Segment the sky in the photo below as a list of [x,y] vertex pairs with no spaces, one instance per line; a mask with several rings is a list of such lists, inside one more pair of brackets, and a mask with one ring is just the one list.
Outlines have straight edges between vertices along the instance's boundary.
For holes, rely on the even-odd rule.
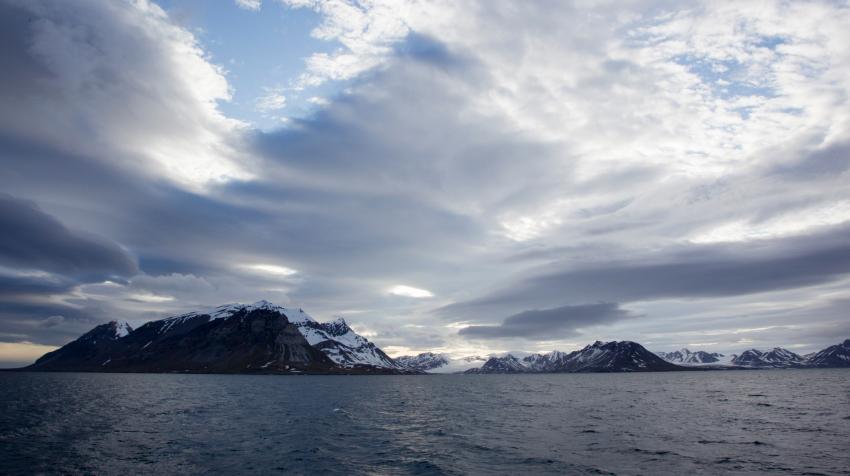
[[268,301],[303,308],[322,322],[342,315],[354,329],[393,355],[432,351],[461,356],[577,349],[596,340],[634,340],[657,352],[684,347],[722,353],[779,346],[804,354],[850,338],[850,30],[850,2],[611,1],[239,0],[78,0],[0,0],[0,367],[22,365],[109,319],[127,320],[131,325],[232,302]]

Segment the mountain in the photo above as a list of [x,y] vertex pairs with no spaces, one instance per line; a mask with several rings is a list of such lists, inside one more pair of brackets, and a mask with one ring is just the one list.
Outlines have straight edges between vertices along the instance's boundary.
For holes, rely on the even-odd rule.
[[793,368],[806,366],[807,362],[805,358],[795,353],[778,347],[766,352],[755,349],[745,351],[739,355],[733,356],[731,363],[737,366],[753,368]]
[[649,351],[639,344],[631,341],[609,342],[605,343],[598,341],[581,350],[571,353],[568,357],[566,363],[559,371],[576,372],[634,372],[683,370],[681,367],[666,361]]
[[555,372],[568,365],[567,361],[572,355],[558,351],[554,351],[544,354],[534,354],[527,356],[522,359],[522,363],[531,371],[538,372]]
[[823,367],[821,368],[831,367],[835,368],[842,367],[850,367],[850,338],[842,343],[828,347],[808,357],[807,364],[814,367]]
[[49,352],[37,360],[31,367],[41,370],[64,370],[93,371],[98,370],[109,363],[109,357],[102,358],[118,346],[117,341],[125,337],[134,330],[125,322],[111,321],[111,322],[97,326],[74,341],[56,350]]
[[131,372],[216,372],[233,373],[252,372],[275,373],[305,372],[320,373],[404,373],[400,366],[373,344],[350,329],[344,320],[339,319],[330,323],[318,323],[301,309],[282,308],[264,300],[251,305],[229,304],[210,311],[194,312],[147,323],[135,330],[126,325],[113,322],[99,326],[69,344],[38,359],[28,370]]
[[436,354],[432,352],[426,352],[413,356],[406,356],[396,357],[394,360],[400,365],[405,368],[414,370],[423,371],[423,372],[440,368],[449,365],[449,357],[442,354]]
[[545,354],[533,354],[520,360],[512,355],[491,358],[481,368],[468,370],[467,373],[537,373],[616,372],[637,372],[683,370],[684,368],[666,361],[649,351],[639,344],[630,341],[606,342],[598,341],[580,350],[568,354],[556,351]]
[[468,369],[465,373],[497,374],[514,373],[523,373],[531,371],[522,362],[512,355],[508,355],[503,357],[491,357],[479,368]]
[[488,359],[484,357],[477,356],[453,357],[447,354],[442,354],[430,352],[426,352],[411,356],[407,355],[394,358],[395,361],[404,368],[434,374],[443,374],[462,373],[470,369],[478,367],[485,363]]
[[328,323],[319,323],[312,320],[296,323],[300,331],[311,345],[323,352],[338,365],[348,368],[360,366],[369,366],[390,369],[400,369],[404,368],[387,355],[379,348],[352,330],[342,317]]
[[686,348],[680,350],[671,352],[657,352],[656,354],[665,360],[676,364],[685,365],[721,364],[724,357],[724,354],[714,353],[710,353],[703,351],[697,351],[693,352]]

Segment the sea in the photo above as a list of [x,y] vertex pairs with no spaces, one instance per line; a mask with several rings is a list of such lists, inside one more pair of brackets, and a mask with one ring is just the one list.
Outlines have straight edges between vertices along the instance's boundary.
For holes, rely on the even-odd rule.
[[542,474],[645,475],[746,474],[829,475],[850,474],[850,369],[810,370],[723,371],[608,374],[333,376],[36,373],[0,372],[0,474],[159,474],[339,474],[343,475]]

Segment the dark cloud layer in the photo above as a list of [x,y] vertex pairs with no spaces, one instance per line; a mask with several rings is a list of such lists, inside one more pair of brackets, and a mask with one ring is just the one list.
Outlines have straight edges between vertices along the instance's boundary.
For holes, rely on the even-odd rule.
[[477,315],[507,306],[513,308],[541,303],[610,301],[625,302],[674,298],[702,298],[736,296],[817,285],[839,279],[850,274],[850,228],[841,227],[819,235],[777,240],[768,240],[754,244],[694,245],[668,249],[665,253],[627,261],[602,261],[592,265],[570,262],[553,265],[519,282],[481,298],[449,305],[438,311],[447,318],[456,319]]
[[478,325],[470,326],[458,331],[461,336],[480,339],[507,338],[520,338],[543,339],[555,337],[563,338],[577,335],[576,330],[580,328],[611,323],[629,316],[628,312],[622,309],[615,303],[599,303],[597,304],[571,305],[550,309],[525,311],[508,317],[499,325],[492,326]]
[[127,277],[137,273],[137,268],[133,260],[121,248],[105,239],[70,230],[56,219],[42,211],[31,201],[21,200],[5,194],[0,194],[0,229],[5,230],[0,236],[0,264],[24,269],[45,271],[80,280],[89,281],[118,277]]

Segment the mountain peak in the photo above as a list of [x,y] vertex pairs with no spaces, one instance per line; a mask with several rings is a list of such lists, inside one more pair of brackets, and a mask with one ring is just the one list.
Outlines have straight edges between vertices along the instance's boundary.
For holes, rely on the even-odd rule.
[[112,320],[108,323],[114,331],[117,338],[121,338],[126,336],[130,334],[133,330],[131,326],[125,321]]
[[401,356],[394,359],[398,364],[405,368],[413,370],[426,372],[432,370],[445,366],[449,364],[449,360],[446,355],[430,352],[425,352],[415,355],[411,355]]

